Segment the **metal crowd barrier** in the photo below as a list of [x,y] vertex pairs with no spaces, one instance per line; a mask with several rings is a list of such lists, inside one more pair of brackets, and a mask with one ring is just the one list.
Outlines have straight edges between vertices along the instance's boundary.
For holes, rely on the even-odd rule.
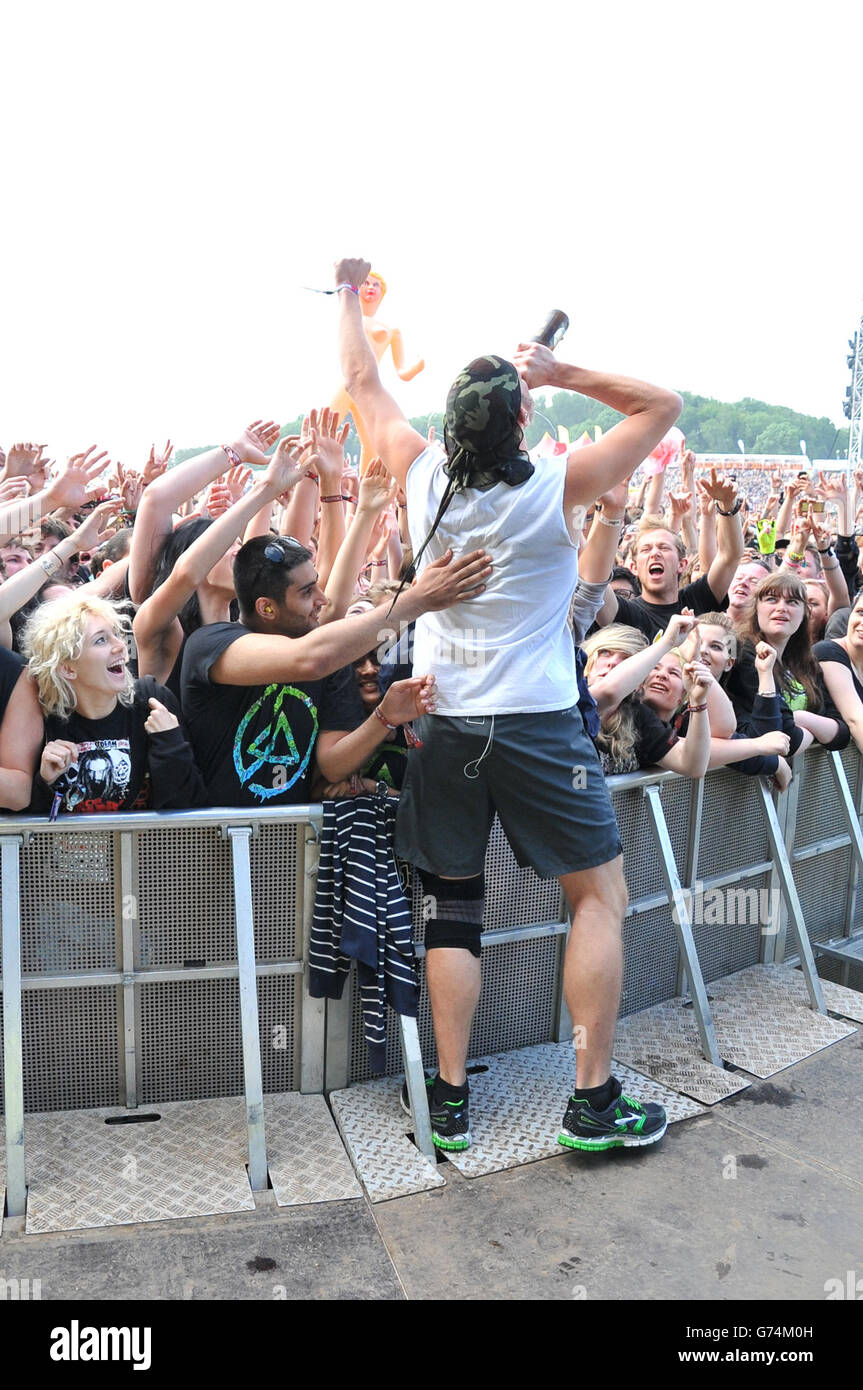
[[[245,1094],[251,1187],[257,1191],[268,1183],[263,1098],[265,1092],[327,1092],[369,1075],[358,996],[349,985],[341,1002],[312,1000],[305,987],[306,950],[312,913],[321,807],[104,816],[61,820],[5,819],[0,826],[4,1056],[8,1213],[22,1214],[26,1201],[25,1112],[144,1104]],[[664,772],[609,779],[624,848],[630,899],[625,925],[625,970],[621,1012],[627,1014],[689,991],[705,1057],[720,1062],[707,994],[709,982],[755,963],[794,959],[803,971],[812,1008],[825,1010],[813,955],[822,955],[822,973],[848,981],[863,959],[863,839],[860,832],[863,763],[854,747],[839,755],[808,751],[788,792],[776,798],[759,779],[717,771],[698,783]],[[483,943],[484,987],[469,1048],[475,1056],[566,1038],[571,1030],[561,987],[568,922],[558,885],[519,868],[496,823],[486,862],[488,897]],[[776,928],[692,920],[692,894],[741,885],[772,892],[781,905]],[[427,996],[422,990],[419,1021],[391,1019],[385,1072],[407,1071],[411,1091],[422,1094],[422,1070],[435,1056]],[[410,884],[422,970],[422,894],[418,880]],[[417,1144],[430,1152],[430,1137],[418,1119]]]

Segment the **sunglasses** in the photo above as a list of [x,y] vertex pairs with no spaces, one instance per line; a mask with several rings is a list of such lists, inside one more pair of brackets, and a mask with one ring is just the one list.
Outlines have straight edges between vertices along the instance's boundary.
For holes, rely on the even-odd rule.
[[270,562],[280,564],[291,558],[290,553],[285,550],[284,546],[288,544],[304,549],[301,542],[291,536],[282,536],[269,542],[264,548],[263,555]]

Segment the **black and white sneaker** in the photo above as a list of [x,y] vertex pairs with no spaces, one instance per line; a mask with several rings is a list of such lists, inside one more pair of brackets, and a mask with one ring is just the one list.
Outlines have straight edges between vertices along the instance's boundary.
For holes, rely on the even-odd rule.
[[[426,1083],[433,1144],[444,1151],[463,1151],[469,1148],[471,1143],[469,1128],[469,1090],[466,1082],[461,1096],[456,1099],[443,1100],[436,1092],[437,1077],[426,1075]],[[407,1114],[411,1112],[406,1079],[401,1089],[400,1100],[402,1108]]]
[[666,1132],[668,1120],[663,1107],[655,1103],[642,1104],[621,1092],[604,1111],[595,1111],[586,1100],[570,1097],[557,1143],[566,1147],[582,1150],[605,1150],[616,1147],[640,1147],[658,1142]]

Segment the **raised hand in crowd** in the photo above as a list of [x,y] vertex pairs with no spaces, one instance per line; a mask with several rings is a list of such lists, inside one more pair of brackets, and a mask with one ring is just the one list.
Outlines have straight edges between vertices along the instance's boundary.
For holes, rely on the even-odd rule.
[[151,445],[150,453],[142,474],[144,488],[167,470],[171,455],[173,451],[173,446],[169,438],[161,454],[155,454],[155,444]]
[[0,506],[27,496],[30,490],[30,486],[27,479],[23,477],[13,477],[0,482]]
[[48,482],[46,497],[51,509],[61,509],[77,511],[89,501],[102,498],[106,491],[105,483],[99,481],[107,465],[108,453],[104,451],[94,455],[97,446],[93,445],[87,450],[69,457],[65,466]]
[[40,467],[39,461],[46,446],[28,442],[14,443],[8,451],[2,473],[2,481],[15,478],[30,480],[32,476]]
[[116,465],[118,489],[123,509],[128,515],[134,517],[138,510],[144,486],[143,476],[131,467],[127,469],[118,461]]

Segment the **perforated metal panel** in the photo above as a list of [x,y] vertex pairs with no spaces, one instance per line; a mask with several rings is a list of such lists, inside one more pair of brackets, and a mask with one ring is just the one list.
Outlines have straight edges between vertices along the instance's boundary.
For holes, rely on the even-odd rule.
[[[243,1092],[243,1077],[238,984],[237,980],[193,980],[140,985],[140,1095],[143,1103],[237,1095]],[[286,1091],[298,1088],[295,1034],[299,1012],[299,976],[275,976],[258,979],[258,1000],[261,1030],[263,1082],[266,1091]]]
[[677,961],[676,937],[670,908],[664,907],[633,915],[625,920],[623,931],[624,955],[624,968],[620,1010],[621,1017],[675,996]]
[[[553,1037],[555,967],[557,943],[553,937],[521,942],[503,942],[483,947],[483,988],[469,1041],[469,1056],[518,1048],[549,1040]],[[350,1038],[349,1081],[366,1080],[371,1076],[363,1033],[358,990],[354,990]],[[428,997],[422,963],[419,971],[420,1005],[418,1028],[424,1063],[429,1069],[437,1064]],[[403,1071],[397,1018],[388,1010],[386,1062],[386,1076]]]
[[121,1104],[119,1054],[118,991],[113,985],[69,989],[25,991],[23,995],[23,1049],[25,1110],[39,1111],[87,1108]]
[[33,838],[21,851],[21,935],[23,973],[46,975],[117,967],[117,938],[112,835],[95,833],[76,839],[69,835]]
[[192,959],[210,964],[235,961],[236,952],[230,846],[217,827],[171,827],[141,834],[138,844],[138,868],[140,887],[138,906],[140,961],[142,967],[180,967]]
[[721,891],[721,921],[712,923],[710,890],[705,890],[700,915],[703,922],[693,924],[693,935],[703,976],[706,982],[718,979],[759,962],[763,945],[762,925],[770,925],[773,900],[770,895],[770,873],[752,878],[748,878]]
[[843,965],[838,961],[822,957],[818,957],[817,961],[818,973],[824,980],[839,983],[845,983],[850,988],[863,992],[863,964],[857,963],[851,963],[847,981],[843,979]]
[[[255,925],[255,948],[258,961],[295,959],[301,955],[301,944],[297,940],[296,889],[297,861],[297,836],[311,834],[307,828],[294,825],[261,826],[259,835],[252,838],[250,852],[253,908]],[[310,892],[314,881],[310,880]]]
[[[843,934],[847,898],[851,869],[851,848],[842,848],[794,863],[793,872],[810,940],[823,941]],[[786,954],[795,955],[797,948],[793,932],[789,929],[786,940]]]
[[705,780],[705,786],[700,850],[698,860],[698,877],[703,880],[770,859],[769,843],[764,813],[756,779],[731,772],[712,773]]
[[[664,888],[654,830],[646,801],[640,788],[615,794],[612,799],[624,850],[624,869],[631,903],[661,892]],[[684,867],[691,784],[682,779],[662,786],[661,801],[678,870],[682,874]]]
[[[835,780],[827,756],[820,756],[817,752],[805,754],[803,775],[798,802],[794,847],[799,848],[828,837],[846,833],[845,821],[838,797]],[[852,791],[856,781],[852,775],[849,779]]]

